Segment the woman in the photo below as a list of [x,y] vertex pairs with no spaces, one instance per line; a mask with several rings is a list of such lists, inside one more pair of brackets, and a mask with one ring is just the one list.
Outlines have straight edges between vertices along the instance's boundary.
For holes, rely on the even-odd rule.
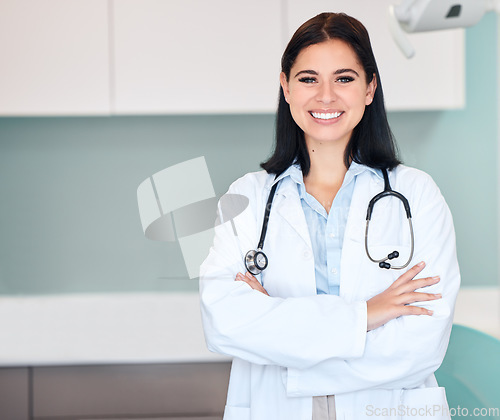
[[[283,54],[275,152],[258,173],[249,173],[231,185],[228,193],[246,196],[250,205],[232,223],[217,226],[214,245],[201,268],[200,283],[203,322],[209,350],[234,356],[224,420],[309,420],[383,418],[418,418],[449,419],[444,388],[439,388],[434,377],[447,349],[459,279],[452,219],[444,199],[429,176],[399,163],[385,113],[381,82],[366,29],[356,20],[343,14],[323,13],[303,24],[294,35]],[[406,196],[411,207],[415,237],[414,254],[410,250],[411,237],[407,219],[399,200],[385,197],[375,205],[369,235],[369,253],[378,259],[398,248],[400,255],[390,263],[402,266],[411,257],[411,269],[387,270],[370,261],[365,250],[365,217],[369,200],[384,189],[383,169],[388,169],[391,187]],[[255,277],[248,272],[243,261],[247,251],[257,248],[267,201],[273,184],[278,184],[272,201],[264,250],[270,265]]]

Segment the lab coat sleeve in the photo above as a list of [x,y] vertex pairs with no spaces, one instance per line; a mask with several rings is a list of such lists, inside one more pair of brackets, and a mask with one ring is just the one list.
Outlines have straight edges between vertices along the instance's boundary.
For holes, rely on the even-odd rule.
[[455,237],[451,214],[437,187],[428,175],[422,189],[424,193],[413,201],[418,203],[417,208],[412,208],[415,232],[415,254],[412,264],[426,261],[426,267],[417,278],[440,275],[440,282],[421,291],[442,294],[442,299],[414,304],[422,306],[434,311],[433,316],[402,316],[391,321],[367,334],[365,350],[363,356],[357,359],[332,358],[308,369],[287,369],[287,392],[289,396],[302,396],[329,395],[373,388],[389,389],[414,388],[423,384],[439,367],[445,355],[451,330],[454,307],[459,287],[460,278],[455,248]]
[[[288,298],[271,297],[252,289],[246,283],[234,280],[237,272],[245,273],[243,258],[249,247],[255,247],[255,235],[260,232],[261,219],[256,216],[252,206],[256,195],[263,192],[238,189],[238,183],[230,188],[229,193],[245,195],[250,198],[250,207],[234,219],[237,237],[230,223],[217,226],[213,245],[207,258],[200,268],[200,291],[202,319],[208,350],[236,357],[257,364],[268,364],[303,369],[333,357],[347,358],[358,357],[363,353],[366,334],[366,303],[362,301],[348,304],[337,296],[316,296]],[[339,340],[334,336],[324,331],[342,330],[343,339]]]

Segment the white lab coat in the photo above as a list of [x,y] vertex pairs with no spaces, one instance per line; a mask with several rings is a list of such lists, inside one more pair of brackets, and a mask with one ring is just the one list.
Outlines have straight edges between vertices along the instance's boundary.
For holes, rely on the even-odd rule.
[[[446,352],[460,279],[455,247],[455,237],[451,214],[438,188],[428,174],[401,165],[389,173],[392,188],[406,196],[411,206],[415,236],[415,252],[410,267],[420,261],[426,261],[426,267],[418,277],[441,275],[441,282],[427,288],[430,293],[442,293],[442,299],[419,304],[435,311],[433,316],[403,316],[367,333],[366,301],[390,286],[404,271],[381,269],[366,256],[364,245],[365,218],[368,201],[383,189],[383,181],[371,171],[365,171],[357,176],[344,238],[341,261],[340,295],[316,295],[314,260],[309,233],[295,182],[288,177],[282,179],[273,202],[264,249],[269,259],[269,266],[259,278],[270,297],[262,294],[243,282],[234,281],[237,272],[246,272],[243,259],[248,250],[255,249],[260,236],[265,205],[274,177],[262,171],[245,175],[230,186],[229,193],[243,195],[249,198],[249,207],[231,222],[217,226],[213,247],[201,267],[200,282],[202,317],[208,348],[212,351],[233,356],[233,361],[224,420],[311,420],[312,396],[335,395],[337,419],[450,419],[444,389],[438,387],[433,373],[440,365]],[[370,251],[375,258],[381,258],[396,249],[402,254],[395,262],[407,260],[410,243],[408,221],[399,200],[385,197],[376,204],[370,228]]]

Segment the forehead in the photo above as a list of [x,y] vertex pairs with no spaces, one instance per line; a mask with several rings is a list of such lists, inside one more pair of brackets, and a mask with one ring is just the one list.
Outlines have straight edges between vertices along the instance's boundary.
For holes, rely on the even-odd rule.
[[293,68],[302,67],[308,67],[308,69],[319,70],[323,68],[327,69],[332,67],[339,68],[352,68],[358,70],[363,70],[362,66],[356,54],[350,45],[343,41],[338,39],[331,39],[324,42],[308,46],[301,51],[294,62]]

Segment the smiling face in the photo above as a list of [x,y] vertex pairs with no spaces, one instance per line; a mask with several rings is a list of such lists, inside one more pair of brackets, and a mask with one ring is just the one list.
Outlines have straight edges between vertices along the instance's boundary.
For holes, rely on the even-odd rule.
[[291,115],[298,126],[303,130],[308,147],[314,146],[316,142],[335,142],[345,149],[351,136],[352,132],[363,116],[366,105],[371,104],[376,88],[376,81],[375,77],[367,84],[364,70],[352,48],[342,40],[332,39],[321,43],[312,45],[302,50],[297,57],[291,69],[288,81],[284,72],[279,76],[286,100],[290,106]]

